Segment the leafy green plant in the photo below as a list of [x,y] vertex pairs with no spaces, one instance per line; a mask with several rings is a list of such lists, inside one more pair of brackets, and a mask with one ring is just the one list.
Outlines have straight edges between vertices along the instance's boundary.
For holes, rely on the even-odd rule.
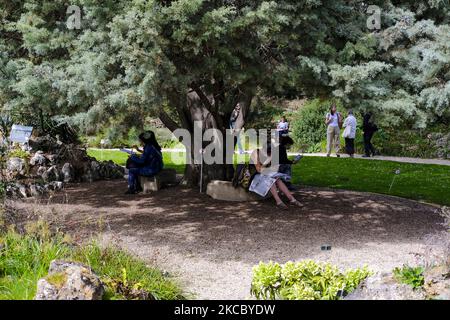
[[312,260],[307,260],[297,263],[289,262],[284,265],[272,262],[266,263],[261,263],[253,268],[253,278],[251,286],[251,294],[258,299],[268,299],[272,300],[276,299],[291,300],[336,300],[345,295],[351,292],[366,278],[372,273],[366,267],[359,269],[350,269],[342,273],[338,268],[327,263],[319,263]]
[[[0,234],[0,300],[5,299],[16,300],[33,299],[35,294],[37,281],[47,275],[51,260],[61,259],[80,262],[89,266],[96,272],[106,287],[106,293],[103,299],[144,299],[153,298],[167,300],[184,298],[181,289],[173,280],[164,276],[161,271],[147,265],[142,261],[116,247],[103,247],[94,242],[80,246],[73,244],[61,233],[52,233],[44,222],[27,226],[25,234],[20,234],[11,228],[7,231]],[[48,276],[48,280],[56,285],[61,284],[64,280],[61,274]]]
[[15,148],[8,152],[8,157],[11,158],[20,158],[25,160],[30,158],[30,153],[19,148]]
[[424,275],[423,277],[424,268],[420,267],[412,267],[405,265],[401,268],[397,267],[393,270],[394,278],[401,283],[403,283],[409,285],[415,289],[421,288],[424,284]]

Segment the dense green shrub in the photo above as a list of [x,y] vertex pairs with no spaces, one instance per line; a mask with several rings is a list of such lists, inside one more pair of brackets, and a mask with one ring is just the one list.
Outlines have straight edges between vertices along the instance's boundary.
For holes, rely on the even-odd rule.
[[[379,124],[380,130],[374,134],[372,142],[375,147],[382,155],[424,158],[446,158],[450,157],[450,138],[449,129],[441,126],[430,127],[425,130],[413,129],[402,127],[384,127]],[[314,153],[326,151],[326,126],[324,120],[326,114],[332,102],[328,100],[315,99],[308,102],[295,114],[292,123],[292,135],[297,147],[303,152]],[[362,115],[355,112],[358,124],[357,133],[355,140],[355,145],[356,153],[364,154],[364,148],[362,124],[363,124]],[[338,109],[345,119],[346,111],[342,104],[337,103]],[[345,143],[341,136],[341,149],[343,152]]]
[[338,268],[326,263],[318,263],[311,260],[307,260],[297,263],[289,262],[284,265],[280,265],[272,262],[266,263],[261,263],[253,268],[253,278],[251,286],[251,294],[258,299],[273,299],[294,300],[336,300],[346,295],[351,292],[366,278],[371,274],[366,267],[359,269],[350,269],[343,273],[338,270]]
[[405,265],[401,268],[396,267],[393,271],[394,277],[401,283],[403,283],[409,285],[415,289],[422,287],[424,284],[424,275],[423,277],[424,268],[420,267],[412,267]]
[[319,152],[321,148],[320,144],[326,137],[326,130],[325,117],[328,112],[330,107],[333,102],[336,102],[339,112],[345,117],[346,112],[340,102],[328,100],[315,99],[306,103],[298,112],[293,115],[293,120],[291,124],[292,136],[297,146],[304,151],[309,152]]
[[285,109],[280,106],[280,103],[264,98],[258,97],[254,105],[252,106],[251,111],[246,121],[245,128],[249,129],[251,128],[256,130],[263,129],[270,129],[274,128],[275,123],[277,123],[283,115],[289,118],[289,114],[286,114]]

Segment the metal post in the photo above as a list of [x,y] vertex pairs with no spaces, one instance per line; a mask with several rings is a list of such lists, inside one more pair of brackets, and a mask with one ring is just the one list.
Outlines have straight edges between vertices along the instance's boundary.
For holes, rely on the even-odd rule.
[[204,155],[203,151],[205,150],[201,149],[200,148],[201,158],[201,164],[200,181],[200,193],[202,193],[203,181],[203,153]]

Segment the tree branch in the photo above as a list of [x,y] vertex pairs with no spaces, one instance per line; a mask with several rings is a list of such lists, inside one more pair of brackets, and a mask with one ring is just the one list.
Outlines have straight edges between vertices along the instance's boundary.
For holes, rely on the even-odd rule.
[[180,125],[171,118],[164,110],[160,110],[159,114],[159,118],[166,127],[172,132],[181,127],[180,126]]
[[194,82],[191,85],[192,89],[196,92],[204,106],[207,110],[212,111],[213,107],[207,96],[206,96],[201,88]]

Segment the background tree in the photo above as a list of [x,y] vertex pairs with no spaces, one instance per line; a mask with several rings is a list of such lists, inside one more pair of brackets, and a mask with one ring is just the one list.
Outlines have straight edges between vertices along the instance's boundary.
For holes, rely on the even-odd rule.
[[[335,96],[350,106],[360,110],[373,109],[392,123],[424,127],[431,121],[448,119],[448,58],[448,2],[432,0],[423,2],[401,1],[371,1],[382,8],[382,30],[374,33],[367,28],[367,4],[361,1],[225,1],[183,0],[173,1],[151,0],[116,1],[74,0],[71,4],[80,6],[82,10],[81,30],[68,30],[65,22],[67,18],[65,1],[0,0],[2,8],[0,71],[0,101],[3,111],[39,124],[40,117],[73,123],[83,130],[89,130],[113,120],[137,125],[147,116],[158,117],[171,131],[181,127],[192,132],[194,121],[202,121],[203,129],[215,128],[224,133],[231,111],[237,102],[242,102],[244,115],[249,116],[250,105],[257,90],[267,95],[319,97]],[[231,165],[206,166],[205,179],[229,179],[232,172]],[[198,166],[192,165],[186,168],[186,178],[192,186],[198,183]]]

